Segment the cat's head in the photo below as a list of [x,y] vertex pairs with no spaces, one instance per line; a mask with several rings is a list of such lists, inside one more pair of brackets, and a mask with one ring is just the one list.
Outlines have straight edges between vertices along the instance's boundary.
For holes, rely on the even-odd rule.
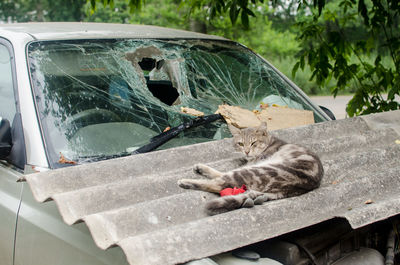
[[238,151],[242,152],[247,156],[254,157],[259,155],[268,147],[270,139],[269,135],[267,131],[267,123],[263,123],[258,127],[248,127],[250,128],[239,129],[233,126],[229,126],[231,132],[234,138],[235,147]]

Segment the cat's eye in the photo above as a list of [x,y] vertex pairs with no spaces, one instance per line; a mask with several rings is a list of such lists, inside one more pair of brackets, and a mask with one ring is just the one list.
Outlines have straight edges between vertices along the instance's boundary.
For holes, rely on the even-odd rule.
[[242,147],[244,146],[244,143],[243,142],[239,142],[238,145]]

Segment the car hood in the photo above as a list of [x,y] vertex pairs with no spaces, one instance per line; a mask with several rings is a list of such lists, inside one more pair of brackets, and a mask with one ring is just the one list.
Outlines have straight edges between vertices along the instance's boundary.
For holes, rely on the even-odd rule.
[[82,221],[87,224],[96,243],[103,250],[115,245],[122,248],[130,264],[176,264],[217,254],[274,237],[334,218],[345,218],[354,229],[400,214],[400,166],[398,162],[400,155],[400,110],[276,131],[272,133],[287,141],[308,146],[320,156],[326,172],[321,187],[301,196],[269,202],[250,209],[241,209],[209,217],[204,211],[205,202],[217,196],[206,192],[180,189],[177,184],[178,179],[193,176],[192,166],[197,163],[205,163],[224,171],[238,166],[240,155],[234,152],[231,139],[187,146],[177,148],[32,174],[25,177],[31,188],[35,198],[40,202],[55,201],[64,220],[69,225]]

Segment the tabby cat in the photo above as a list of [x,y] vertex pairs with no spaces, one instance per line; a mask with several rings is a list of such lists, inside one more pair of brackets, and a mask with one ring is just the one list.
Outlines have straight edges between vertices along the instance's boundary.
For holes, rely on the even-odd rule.
[[226,196],[215,199],[207,203],[206,208],[207,213],[211,215],[222,213],[243,207],[253,207],[254,205],[261,204],[266,201],[273,200],[295,196],[305,193],[319,187],[324,171],[320,159],[311,151],[301,146],[294,144],[290,144],[269,134],[265,122],[261,126],[254,128],[237,129],[236,127],[230,126],[234,138],[235,146],[246,155],[244,166],[224,173],[203,164],[198,164],[194,166],[194,172],[207,178],[208,179],[182,179],[178,181],[178,185],[183,188],[200,190],[214,193],[218,193],[223,189],[227,188],[240,187],[244,184],[247,188],[246,192],[236,195]]

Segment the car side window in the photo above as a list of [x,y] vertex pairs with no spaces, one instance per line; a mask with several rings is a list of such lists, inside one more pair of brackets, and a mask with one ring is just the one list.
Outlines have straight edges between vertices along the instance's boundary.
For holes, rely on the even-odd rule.
[[16,107],[14,94],[12,74],[12,69],[11,62],[12,58],[10,53],[7,47],[1,44],[0,45],[0,117],[8,119],[11,123],[16,112]]

